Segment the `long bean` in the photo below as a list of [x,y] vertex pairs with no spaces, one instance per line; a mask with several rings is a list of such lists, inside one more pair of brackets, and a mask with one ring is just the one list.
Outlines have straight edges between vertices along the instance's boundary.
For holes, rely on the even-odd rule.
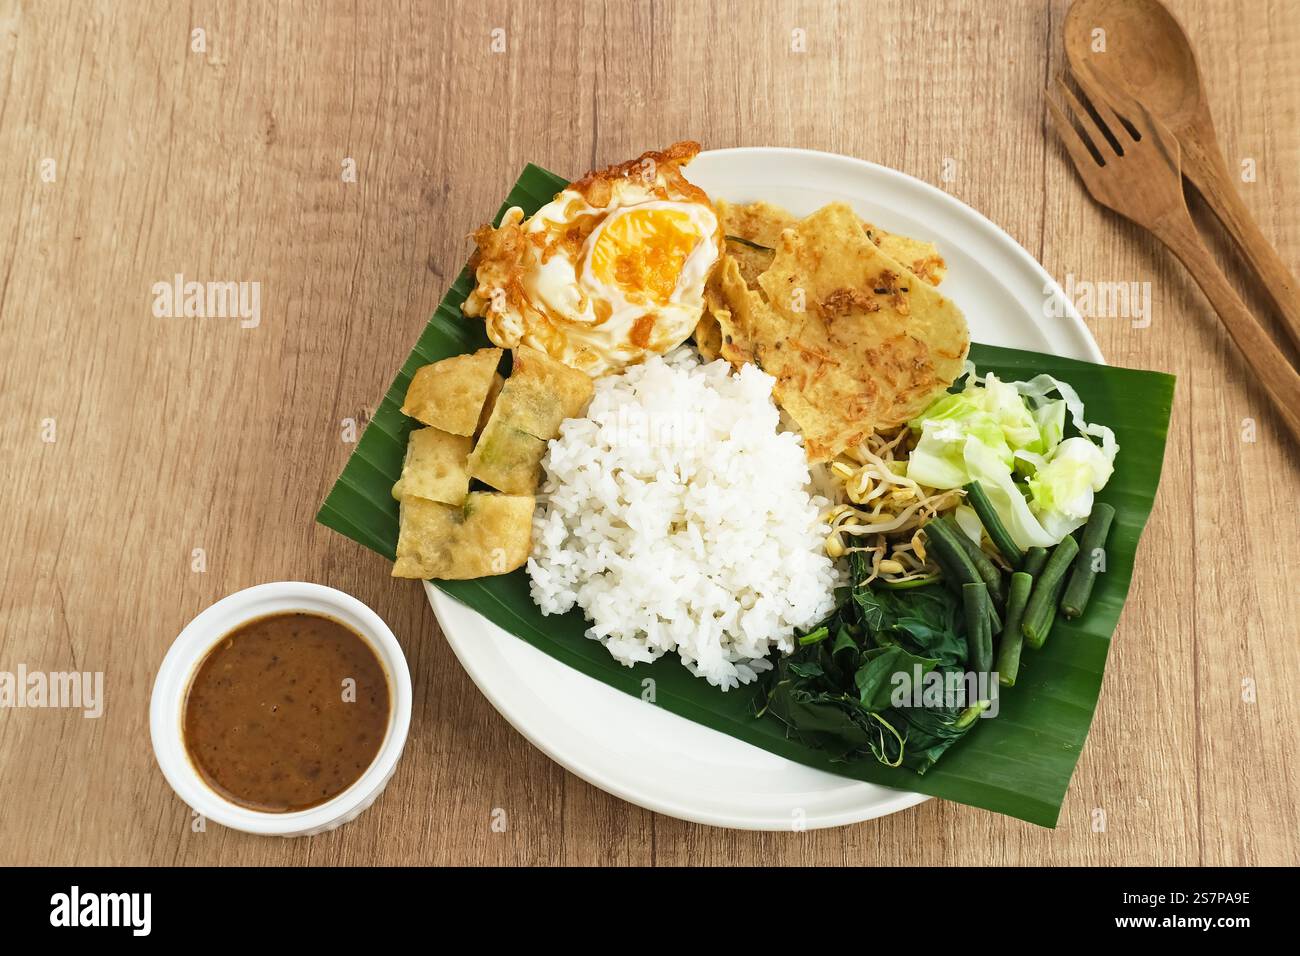
[[1104,567],[1105,555],[1105,545],[1116,510],[1108,503],[1096,503],[1082,533],[1080,549],[1074,564],[1074,568],[1061,601],[1061,611],[1069,619],[1078,618],[1086,608],[1097,577],[1097,559],[1100,554]]
[[[961,586],[970,583],[977,583],[988,589],[982,577],[950,527],[941,520],[929,521],[924,527],[929,546],[949,583],[950,587],[957,596],[961,597]],[[1002,623],[990,599],[986,606],[992,632],[999,632],[1002,628]]]
[[969,556],[956,539],[950,527],[941,520],[928,522],[924,527],[930,548],[940,566],[955,584],[978,583],[983,584],[983,579],[971,561]]
[[993,544],[1014,569],[1019,569],[1024,554],[1005,527],[980,483],[977,479],[964,486],[968,502],[974,509]]
[[1024,638],[1021,627],[1027,603],[1034,581],[1030,574],[1020,571],[1011,574],[1005,613],[1006,617],[997,658],[997,669],[1000,685],[1015,686]]
[[1066,536],[1052,551],[1041,574],[1035,582],[1024,613],[1022,630],[1026,643],[1033,649],[1041,648],[1047,637],[1055,617],[1058,602],[1065,583],[1067,570],[1078,553],[1078,544],[1072,536]]
[[963,584],[962,593],[967,629],[967,649],[970,666],[973,671],[983,673],[990,671],[992,666],[992,635],[988,611],[989,597],[987,587],[981,582]]
[[957,719],[954,723],[954,729],[965,729],[979,717],[983,713],[988,710],[991,704],[991,700],[981,700],[968,706],[961,711]]
[[1026,553],[1020,570],[1036,578],[1040,575],[1046,562],[1048,554],[1047,549],[1036,546],[1030,548]]
[[[988,588],[990,596],[996,604],[1001,605],[1005,598],[1001,572],[985,554],[982,548],[977,544],[959,527],[949,523],[953,536],[967,554],[980,577]],[[944,518],[946,524],[952,519]]]

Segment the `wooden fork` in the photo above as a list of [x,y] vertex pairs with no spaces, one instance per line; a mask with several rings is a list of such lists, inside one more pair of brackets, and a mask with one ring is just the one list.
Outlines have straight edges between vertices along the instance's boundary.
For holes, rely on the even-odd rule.
[[1300,442],[1300,376],[1239,298],[1209,252],[1191,218],[1184,195],[1177,140],[1144,110],[1121,119],[1105,96],[1083,77],[1075,76],[1097,115],[1091,114],[1059,76],[1056,81],[1061,96],[1081,127],[1081,132],[1072,125],[1048,89],[1047,101],[1050,115],[1086,187],[1095,200],[1153,233],[1187,268],[1219,316],[1226,329],[1272,399],[1278,413],[1295,438]]

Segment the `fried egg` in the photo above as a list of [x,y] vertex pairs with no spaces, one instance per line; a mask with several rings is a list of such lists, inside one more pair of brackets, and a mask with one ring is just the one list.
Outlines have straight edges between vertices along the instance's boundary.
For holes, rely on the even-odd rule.
[[704,309],[704,286],[722,251],[721,225],[706,194],[683,178],[679,167],[697,155],[698,143],[678,143],[662,152],[648,152],[636,160],[589,174],[559,193],[529,219],[518,206],[507,210],[500,227],[485,226],[474,234],[478,249],[472,264],[477,284],[462,307],[466,315],[482,317],[492,343],[507,349],[525,344],[593,376],[672,350],[691,334]]

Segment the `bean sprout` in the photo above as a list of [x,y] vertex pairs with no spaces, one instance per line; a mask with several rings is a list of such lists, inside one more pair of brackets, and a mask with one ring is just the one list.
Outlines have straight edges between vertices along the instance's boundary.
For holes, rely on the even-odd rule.
[[960,490],[940,491],[924,487],[901,472],[911,447],[911,434],[905,426],[890,434],[873,434],[864,442],[848,450],[829,465],[829,471],[842,490],[844,502],[833,506],[824,518],[830,527],[825,549],[833,559],[857,552],[870,556],[870,573],[861,584],[878,580],[894,586],[935,576],[939,568],[929,560],[919,530],[929,521],[956,507],[964,496]]

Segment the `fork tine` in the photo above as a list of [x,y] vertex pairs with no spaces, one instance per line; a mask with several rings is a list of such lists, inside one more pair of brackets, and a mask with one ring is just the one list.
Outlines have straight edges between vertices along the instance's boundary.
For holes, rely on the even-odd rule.
[[1126,138],[1135,142],[1141,139],[1140,133],[1135,136],[1133,131],[1137,129],[1137,125],[1123,118],[1116,110],[1113,97],[1085,70],[1074,70],[1072,74],[1095,111],[1107,125],[1111,133],[1122,146]]
[[[1116,150],[1115,144],[1118,140],[1112,141],[1111,135],[1102,123],[1093,117],[1066,83],[1063,77],[1058,74],[1056,81],[1062,97],[1084,131],[1104,166],[1107,155],[1117,157],[1123,154]],[[1095,129],[1096,135],[1091,134]]]
[[1084,136],[1069,122],[1049,90],[1045,99],[1059,136],[1073,160],[1076,167],[1087,183],[1090,171],[1099,167],[1098,159],[1085,144]]

